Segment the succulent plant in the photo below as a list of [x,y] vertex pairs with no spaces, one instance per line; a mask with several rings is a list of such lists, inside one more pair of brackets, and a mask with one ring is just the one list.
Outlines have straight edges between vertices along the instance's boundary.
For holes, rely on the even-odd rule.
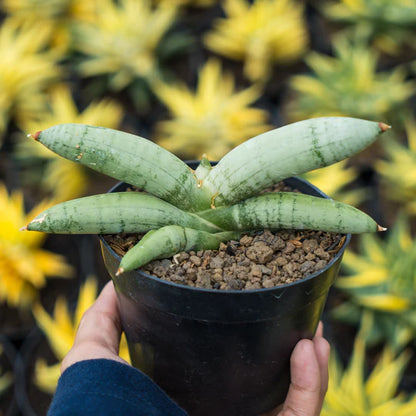
[[369,346],[386,341],[397,350],[416,337],[416,298],[414,290],[416,283],[415,269],[416,265],[416,242],[411,236],[409,222],[405,215],[400,215],[385,239],[376,238],[372,235],[360,235],[359,244],[360,254],[356,254],[350,250],[345,251],[343,262],[343,276],[337,279],[336,286],[348,296],[347,300],[332,311],[334,317],[355,325],[359,324],[363,311],[370,311],[374,316],[372,326],[368,328],[365,335]]
[[53,48],[57,48],[63,52],[67,52],[71,41],[71,24],[76,21],[93,22],[98,4],[95,0],[1,0],[1,8],[8,16],[13,18],[15,21],[50,30],[51,34],[50,43]]
[[35,207],[26,215],[24,208],[23,192],[16,190],[10,196],[5,186],[0,181],[0,209],[2,213],[0,232],[0,302],[6,302],[10,306],[22,308],[29,308],[38,295],[38,291],[46,285],[48,277],[61,277],[65,278],[72,277],[73,269],[66,261],[64,257],[43,249],[42,247],[47,236],[43,233],[28,235],[17,232],[18,227],[52,204],[45,202],[41,203]]
[[29,223],[25,229],[55,233],[85,233],[109,234],[123,232],[147,233],[122,259],[118,273],[139,267],[154,259],[172,256],[182,250],[216,249],[221,242],[235,238],[245,231],[264,229],[310,229],[348,233],[371,232],[385,230],[366,214],[351,206],[331,200],[292,192],[257,194],[262,190],[288,177],[339,161],[364,148],[374,141],[379,134],[388,128],[387,124],[349,118],[319,118],[299,122],[266,132],[239,145],[223,157],[214,168],[204,158],[194,172],[184,162],[165,149],[146,139],[114,130],[74,124],[57,125],[36,133],[32,137],[56,153],[139,188],[147,192],[122,192],[91,196],[61,203],[45,211]]
[[158,144],[183,158],[196,159],[204,152],[212,160],[217,160],[234,146],[255,135],[263,132],[271,128],[266,122],[268,115],[264,109],[250,107],[261,95],[260,89],[254,86],[243,90],[237,91],[232,73],[221,72],[221,65],[218,60],[210,59],[199,71],[198,84],[194,93],[184,85],[178,83],[174,84],[156,83],[154,87],[154,92],[162,103],[168,107],[173,119],[159,122],[155,128],[155,136]]
[[382,189],[381,191],[387,200],[394,201],[398,203],[405,209],[407,213],[413,216],[416,215],[416,119],[408,118],[405,124],[406,129],[407,143],[403,145],[396,137],[396,140],[387,140],[383,142],[384,152],[386,156],[385,159],[379,160],[375,163],[375,168],[381,177]]
[[[46,89],[60,78],[61,72],[57,64],[60,57],[55,51],[46,49],[51,33],[49,29],[41,26],[26,24],[20,24],[11,18],[7,18],[2,23],[0,30],[0,41],[2,58],[0,62],[0,146],[2,141],[2,137],[7,129],[10,121],[20,123],[36,114],[46,110]],[[29,93],[32,99],[27,99]]]
[[[367,373],[366,356],[366,345],[361,331],[355,340],[352,356],[347,368],[343,369],[340,361],[333,352],[330,357],[329,368],[329,384],[321,414],[323,416],[391,415],[400,416],[410,416],[416,413],[416,395],[407,394],[399,391],[399,384],[410,358],[410,350],[397,354],[390,348],[386,346],[374,366]],[[366,316],[363,321],[369,321]]]
[[343,36],[336,36],[333,42],[333,50],[334,56],[313,52],[309,53],[305,59],[312,72],[311,74],[295,75],[290,81],[294,99],[287,106],[289,118],[295,120],[325,115],[358,117],[368,119],[386,119],[390,122],[399,122],[400,112],[406,105],[407,100],[415,93],[415,83],[407,79],[407,74],[403,67],[398,66],[390,70],[380,71],[378,55],[367,43]]
[[326,15],[332,19],[353,26],[355,30],[360,32],[361,36],[367,38],[371,43],[384,52],[394,54],[405,51],[406,47],[414,47],[415,36],[414,32],[414,28],[416,24],[416,5],[414,1],[410,0],[340,0],[326,3],[323,8]]
[[204,43],[210,50],[232,59],[244,62],[244,72],[247,78],[253,81],[262,82],[266,81],[271,77],[274,64],[288,64],[300,59],[307,49],[308,41],[308,34],[306,22],[303,15],[304,9],[301,3],[288,0],[256,0],[252,2],[245,0],[225,0],[223,6],[226,16],[215,21],[213,29],[207,33],[204,39]]
[[169,1],[154,7],[151,0],[121,0],[117,2],[110,0],[102,0],[97,11],[97,17],[93,23],[78,23],[73,27],[74,38],[73,48],[82,56],[76,66],[82,77],[105,77],[107,90],[120,91],[127,88],[137,102],[147,104],[150,91],[150,86],[154,79],[160,79],[164,70],[161,62],[189,45],[189,37],[181,31],[177,31],[166,36],[176,21],[177,6]]

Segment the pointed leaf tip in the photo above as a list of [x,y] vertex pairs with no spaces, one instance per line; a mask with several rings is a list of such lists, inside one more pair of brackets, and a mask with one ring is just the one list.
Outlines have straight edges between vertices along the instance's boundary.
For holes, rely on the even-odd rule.
[[387,228],[385,227],[383,227],[379,225],[377,225],[377,230],[378,232],[382,232],[387,231]]
[[28,230],[28,226],[26,225],[22,227],[18,230],[21,231],[27,231]]
[[39,137],[42,131],[38,131],[32,134],[28,134],[27,136],[28,138],[30,137],[37,141],[38,139],[39,141]]
[[124,268],[120,267],[122,268],[119,268],[115,274],[115,276],[119,276],[124,273],[125,269],[124,271]]
[[381,122],[378,123],[378,124],[380,128],[382,131],[383,132],[388,131],[386,130],[391,129],[391,126],[385,123]]

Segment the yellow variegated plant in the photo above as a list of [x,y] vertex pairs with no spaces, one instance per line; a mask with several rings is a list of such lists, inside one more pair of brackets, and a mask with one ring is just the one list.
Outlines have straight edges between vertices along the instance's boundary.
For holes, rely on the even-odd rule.
[[64,52],[66,52],[71,42],[71,32],[70,28],[73,21],[85,21],[93,22],[98,2],[95,0],[1,0],[1,8],[6,14],[19,22],[30,24],[36,27],[41,27],[49,29],[52,34],[50,41],[52,47],[56,47]]
[[[41,128],[46,128],[52,125],[69,122],[104,126],[110,128],[118,128],[122,118],[122,107],[113,100],[109,99],[93,102],[82,111],[79,111],[72,97],[69,85],[60,84],[54,87],[48,96],[48,112],[26,120],[21,126],[22,130],[29,132]],[[47,163],[41,182],[41,187],[57,201],[61,201],[83,195],[89,183],[87,170],[81,165],[72,163],[25,139],[18,142],[17,155],[23,164],[31,164],[42,161]]]
[[21,123],[37,114],[46,110],[46,101],[45,92],[48,87],[60,77],[60,71],[57,65],[58,56],[54,51],[45,49],[49,42],[51,34],[49,29],[41,26],[30,24],[20,24],[15,20],[8,18],[2,22],[0,29],[0,45],[1,50],[0,69],[0,145],[1,145],[4,134],[11,120]]
[[327,194],[333,198],[352,205],[357,205],[363,202],[368,196],[368,191],[361,188],[348,189],[348,185],[349,185],[358,178],[359,173],[355,166],[347,166],[348,161],[342,161],[327,167],[311,171],[303,175],[302,176]]
[[403,68],[397,67],[390,70],[378,71],[378,54],[365,43],[350,40],[344,36],[334,38],[334,57],[316,52],[311,52],[306,58],[306,62],[313,73],[305,75],[296,75],[292,77],[290,84],[295,96],[287,108],[289,117],[294,120],[325,115],[345,115],[362,118],[375,119],[383,118],[390,121],[398,119],[399,110],[405,106],[407,101],[415,92],[415,83],[406,80],[407,75]]
[[304,13],[304,8],[301,3],[290,0],[255,0],[251,2],[244,0],[225,0],[223,6],[226,18],[221,18],[214,22],[212,30],[206,34],[204,40],[205,44],[210,50],[232,59],[244,62],[244,72],[247,78],[253,81],[265,82],[271,77],[274,64],[284,64],[291,63],[299,59],[307,51],[308,41],[308,33]]
[[384,351],[368,375],[366,375],[365,354],[366,346],[363,338],[359,335],[355,340],[353,354],[347,368],[343,370],[341,364],[333,352],[330,357],[329,368],[329,382],[328,389],[320,416],[383,416],[387,415],[402,416],[411,416],[416,414],[416,394],[408,395],[398,392],[399,384],[410,357],[408,352],[404,352],[399,355],[395,354],[389,347],[385,347]]
[[386,159],[377,161],[374,166],[382,179],[382,193],[384,197],[390,200],[398,202],[411,216],[416,215],[416,121],[413,119],[406,119],[407,145],[402,144],[397,140],[390,140],[383,142],[385,150]]
[[64,257],[42,249],[46,235],[42,233],[34,234],[22,233],[18,231],[20,227],[50,205],[46,202],[38,205],[29,213],[25,214],[23,196],[19,190],[9,195],[5,185],[0,183],[0,210],[1,214],[0,221],[0,302],[7,302],[10,306],[19,307],[29,307],[36,298],[39,290],[45,286],[47,277],[63,277],[67,278],[72,276],[72,267],[67,264]]
[[272,128],[266,122],[268,115],[266,111],[250,107],[262,94],[255,86],[237,92],[232,73],[222,73],[220,61],[211,58],[200,70],[198,84],[194,93],[184,84],[156,84],[154,90],[161,102],[168,107],[172,116],[171,120],[159,122],[156,126],[156,139],[161,146],[188,159],[199,159],[204,152],[212,160],[217,160],[232,148],[254,135],[259,134]]
[[347,24],[356,28],[359,32],[361,36],[367,38],[371,43],[384,52],[395,54],[404,51],[406,47],[414,47],[416,38],[414,29],[416,25],[416,3],[412,0],[339,0],[326,3],[323,9],[326,15],[330,18]]
[[334,316],[340,319],[357,324],[363,310],[371,311],[374,316],[373,325],[365,334],[370,345],[385,339],[392,347],[399,348],[406,344],[416,336],[416,241],[412,237],[408,221],[404,216],[400,216],[388,234],[386,240],[370,234],[362,235],[359,240],[360,254],[347,250],[344,256],[343,265],[346,276],[338,278],[336,285],[339,289],[349,295],[349,300],[334,310]]
[[[87,309],[93,304],[97,296],[97,282],[95,277],[90,276],[80,288],[77,302],[74,313],[71,312],[66,300],[61,296],[57,298],[54,309],[53,316],[49,315],[40,304],[34,305],[33,312],[38,325],[44,333],[52,350],[59,362],[49,366],[44,359],[40,358],[36,361],[35,368],[35,384],[42,390],[48,393],[54,393],[60,374],[60,362],[70,350],[73,344],[78,326],[82,316]],[[130,361],[125,336],[123,335],[121,341],[119,355],[128,362]]]
[[79,73],[85,77],[107,76],[109,90],[118,91],[128,87],[133,89],[135,94],[145,94],[142,89],[149,86],[152,80],[161,76],[161,68],[160,61],[165,55],[174,53],[184,45],[184,35],[179,31],[166,36],[167,32],[171,29],[176,20],[177,7],[174,3],[166,2],[154,7],[151,0],[121,0],[117,2],[110,0],[101,0],[96,19],[92,24],[80,23],[74,26],[74,48],[83,55],[78,67]]

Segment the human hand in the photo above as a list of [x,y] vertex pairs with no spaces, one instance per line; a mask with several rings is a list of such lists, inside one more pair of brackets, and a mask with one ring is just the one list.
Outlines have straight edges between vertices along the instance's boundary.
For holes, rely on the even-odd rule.
[[121,326],[116,294],[112,280],[106,284],[106,285],[94,303],[84,314],[80,322],[74,342],[73,346],[63,360],[61,366],[61,374],[67,368],[77,362],[90,359],[109,359],[128,364],[127,362],[118,356],[121,333]]
[[[313,340],[304,339],[298,342],[291,356],[291,384],[284,404],[261,416],[319,416],[328,385],[328,374],[329,344],[323,337],[323,327],[321,322]],[[95,302],[85,313],[80,323],[72,349],[67,354],[61,364],[61,374],[67,368],[77,362],[89,359],[97,359],[101,358],[114,360],[125,364],[129,364],[118,356],[118,352],[121,333],[121,328],[116,294],[113,283],[109,281]]]
[[293,351],[291,357],[291,382],[285,402],[276,409],[261,416],[319,416],[328,386],[328,364],[330,349],[329,343],[323,337],[323,325],[320,321],[317,331],[313,340],[303,339],[298,342]]

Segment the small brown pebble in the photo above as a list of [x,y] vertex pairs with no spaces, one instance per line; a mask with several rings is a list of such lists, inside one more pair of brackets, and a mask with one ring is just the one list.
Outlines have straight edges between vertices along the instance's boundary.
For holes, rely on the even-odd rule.
[[305,259],[310,261],[315,260],[316,256],[314,253],[310,252],[305,256]]
[[222,273],[217,273],[217,272],[212,275],[212,279],[216,282],[221,282],[223,279]]
[[310,253],[317,249],[318,248],[318,244],[317,240],[313,239],[305,239],[303,243],[303,249],[305,252],[306,253]]
[[260,265],[254,264],[251,269],[251,275],[255,277],[262,277],[262,275],[263,273]]
[[265,288],[270,288],[274,286],[275,286],[275,285],[272,279],[268,279],[264,281],[263,282],[262,286]]
[[179,263],[181,263],[186,260],[189,259],[190,255],[189,254],[185,252],[180,252],[182,253],[178,253],[177,259]]
[[264,243],[259,242],[254,245],[247,248],[246,253],[247,257],[251,260],[261,264],[268,263],[266,262],[270,261],[273,255],[273,250]]
[[285,254],[289,254],[293,252],[296,248],[294,244],[290,242],[288,242],[282,252]]
[[241,281],[237,279],[231,279],[228,283],[228,287],[226,287],[230,290],[238,290],[242,289],[243,286]]
[[321,260],[317,262],[314,267],[315,271],[321,270],[322,269],[327,265],[327,261],[323,260]]
[[203,270],[197,272],[197,277],[196,282],[195,282],[197,287],[206,288],[211,288],[211,282],[210,275],[207,271]]
[[197,256],[190,256],[190,261],[196,266],[200,266],[202,261],[201,262],[201,258]]
[[263,265],[259,266],[261,267],[261,270],[262,274],[269,275],[273,274],[272,273],[272,270],[269,268]]
[[313,270],[313,269],[315,265],[314,263],[310,261],[305,261],[307,262],[302,263],[299,268],[300,272],[305,273],[310,271]]
[[215,256],[210,259],[209,265],[211,269],[219,269],[223,267],[224,263],[224,259],[218,256]]
[[250,245],[253,240],[253,237],[247,235],[243,236],[240,240],[240,244],[247,247],[248,246]]
[[276,258],[275,261],[278,266],[283,266],[287,264],[288,262],[288,261],[285,257],[281,256],[280,256]]
[[320,258],[325,260],[330,258],[330,254],[323,249],[324,248],[318,247],[314,252],[314,254],[318,256]]

